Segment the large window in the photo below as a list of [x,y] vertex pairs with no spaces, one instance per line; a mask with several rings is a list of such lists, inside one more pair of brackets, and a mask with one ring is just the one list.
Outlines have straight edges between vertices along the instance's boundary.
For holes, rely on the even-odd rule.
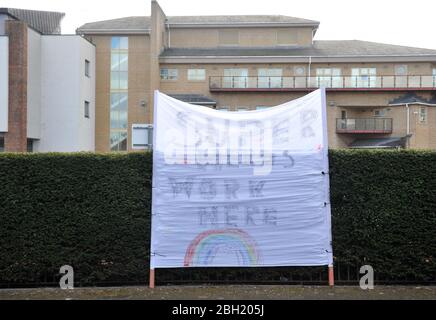
[[206,73],[205,69],[188,69],[188,74],[187,74],[189,82],[190,81],[204,81],[206,78]]
[[357,88],[376,87],[377,78],[376,75],[376,68],[352,68],[351,87]]
[[342,86],[341,69],[339,68],[317,68],[316,71],[316,75],[317,87],[337,88]]
[[278,68],[272,68],[268,69],[264,68],[262,69],[258,69],[258,88],[281,88],[282,86],[282,69]]
[[232,69],[224,69],[223,87],[226,88],[247,88],[248,80],[248,69],[230,68]]
[[178,78],[178,71],[177,69],[173,69],[163,68],[161,69],[160,70],[160,74],[161,80],[177,80]]
[[112,37],[111,50],[111,84],[110,103],[110,147],[111,151],[127,151],[128,123],[128,37]]

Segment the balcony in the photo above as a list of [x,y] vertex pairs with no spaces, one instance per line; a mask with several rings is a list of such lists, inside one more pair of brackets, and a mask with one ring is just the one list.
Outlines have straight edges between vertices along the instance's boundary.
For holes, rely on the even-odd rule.
[[356,118],[352,119],[348,118],[346,119],[336,119],[336,132],[339,133],[367,134],[388,134],[392,133],[393,122],[393,118]]
[[312,91],[324,86],[329,91],[429,91],[436,90],[436,76],[429,76],[421,75],[413,76],[409,76],[332,76],[328,77],[324,76],[320,77],[295,76],[283,77],[253,77],[243,76],[239,77],[235,76],[211,76],[209,79],[209,87],[211,92],[272,92],[276,91],[280,92],[287,91]]

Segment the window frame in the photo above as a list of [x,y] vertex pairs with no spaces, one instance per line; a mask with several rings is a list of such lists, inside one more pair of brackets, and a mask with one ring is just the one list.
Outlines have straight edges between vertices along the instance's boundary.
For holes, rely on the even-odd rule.
[[[419,119],[419,123],[421,124],[425,124],[427,123],[428,115],[428,108],[425,106],[420,106],[419,109],[418,115]],[[421,111],[425,110],[424,111],[424,112]]]
[[89,78],[91,78],[90,71],[90,66],[91,62],[89,60],[85,59],[85,76]]
[[[174,68],[160,68],[160,80],[163,81],[177,81],[178,79],[178,69]],[[168,71],[166,77],[162,75],[164,70]],[[173,71],[175,75],[176,76],[172,75],[172,76],[170,75],[170,71]]]
[[[190,81],[194,81],[196,82],[201,81],[205,81],[206,79],[206,69],[204,68],[190,68],[188,69],[187,70],[187,80]],[[203,72],[203,77],[199,78],[193,77],[195,78],[190,78],[190,72],[192,71],[196,71],[194,72],[201,71]],[[194,73],[197,75],[198,75],[198,73]]]
[[90,119],[90,102],[86,100],[84,102],[84,117],[88,119]]

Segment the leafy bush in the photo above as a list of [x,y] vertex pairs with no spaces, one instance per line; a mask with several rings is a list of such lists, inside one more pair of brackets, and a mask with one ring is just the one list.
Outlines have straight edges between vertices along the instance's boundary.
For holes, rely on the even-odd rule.
[[[148,279],[150,227],[152,157],[150,153],[115,154],[0,154],[0,286],[11,286],[55,284],[59,278],[59,268],[63,265],[74,265],[76,285],[90,285],[116,283],[146,283]],[[347,279],[357,280],[359,266],[366,264],[373,265],[378,280],[391,281],[402,281],[406,280],[422,282],[435,281],[436,273],[435,253],[436,249],[436,152],[424,151],[366,151],[336,150],[330,152],[331,197],[333,218],[334,253],[338,277],[344,279],[344,273],[354,273]],[[248,281],[313,281],[326,279],[325,268],[258,268],[254,269],[222,268],[218,269],[181,269],[158,271],[156,280],[167,283],[183,280],[209,282],[228,280],[233,282]]]

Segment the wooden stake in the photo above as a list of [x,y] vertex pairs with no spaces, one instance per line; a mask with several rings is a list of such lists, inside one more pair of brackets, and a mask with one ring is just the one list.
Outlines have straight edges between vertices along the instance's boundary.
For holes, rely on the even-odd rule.
[[329,265],[328,268],[328,274],[329,286],[332,287],[334,286],[334,269],[333,265]]
[[154,269],[150,269],[150,273],[149,286],[151,289],[155,288],[155,271]]

